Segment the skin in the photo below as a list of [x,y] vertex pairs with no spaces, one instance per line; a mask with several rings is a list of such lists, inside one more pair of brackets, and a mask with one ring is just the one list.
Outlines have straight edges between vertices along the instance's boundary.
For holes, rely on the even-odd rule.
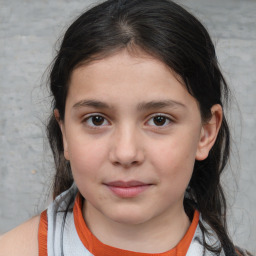
[[37,216],[19,226],[0,237],[0,256],[17,256],[19,255],[34,256],[38,255],[38,228],[39,224],[40,216]]
[[[93,234],[104,243],[116,247],[132,251],[154,253],[163,252],[175,247],[185,234],[190,224],[183,207],[184,193],[192,174],[195,159],[202,160],[206,158],[216,139],[222,119],[222,108],[218,105],[214,105],[211,110],[212,118],[206,122],[202,122],[197,102],[177,79],[177,75],[161,62],[143,53],[132,56],[125,50],[110,57],[76,68],[72,74],[66,104],[64,120],[60,120],[58,110],[55,110],[55,115],[60,125],[63,136],[65,158],[70,161],[75,181],[81,193],[86,200],[83,206],[83,214],[87,224]],[[39,215],[9,232],[0,238],[0,255],[24,255],[33,256],[38,255],[38,242],[37,238],[39,221]],[[106,184],[117,180],[126,181],[135,180],[147,184],[146,189],[132,197],[121,197],[115,194]],[[96,114],[99,120],[91,117]]]
[[[217,104],[212,107],[213,117],[206,123],[202,122],[197,102],[188,92],[178,79],[176,74],[160,61],[142,53],[134,56],[124,50],[114,55],[77,68],[72,73],[66,104],[64,121],[59,121],[63,136],[65,158],[70,161],[74,179],[81,193],[86,200],[83,209],[83,214],[87,224],[94,235],[105,244],[132,251],[158,253],[166,251],[177,245],[186,232],[190,224],[183,207],[183,200],[185,191],[191,177],[195,160],[202,160],[206,158],[216,138],[221,121],[222,115],[221,107]],[[147,185],[145,190],[137,195],[130,197],[116,195],[110,188],[109,183],[115,181],[135,181],[142,182]],[[59,118],[57,109],[54,114]]]

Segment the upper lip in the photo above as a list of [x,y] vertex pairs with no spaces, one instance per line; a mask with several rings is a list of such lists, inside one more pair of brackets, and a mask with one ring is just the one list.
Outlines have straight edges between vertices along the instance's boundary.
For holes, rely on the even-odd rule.
[[132,187],[140,186],[151,185],[140,181],[132,180],[130,181],[114,181],[106,183],[106,185],[114,187],[121,187],[125,188]]

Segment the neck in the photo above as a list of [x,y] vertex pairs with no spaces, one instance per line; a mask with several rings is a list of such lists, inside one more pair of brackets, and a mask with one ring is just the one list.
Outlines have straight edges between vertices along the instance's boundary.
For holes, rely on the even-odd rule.
[[175,247],[184,236],[190,225],[190,221],[185,212],[183,207],[174,209],[163,216],[156,217],[146,222],[138,224],[123,223],[119,223],[107,218],[94,208],[90,207],[89,203],[85,201],[83,208],[83,215],[87,225],[90,230],[102,243],[118,248],[126,250],[147,253],[160,253],[165,252]]

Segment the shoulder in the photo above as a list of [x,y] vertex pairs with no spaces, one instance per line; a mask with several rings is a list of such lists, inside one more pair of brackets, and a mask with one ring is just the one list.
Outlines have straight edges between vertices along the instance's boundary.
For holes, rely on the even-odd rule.
[[40,220],[40,216],[36,216],[19,226],[0,237],[0,256],[7,256],[5,255],[12,256],[22,255],[33,256],[37,256],[38,254],[38,229]]

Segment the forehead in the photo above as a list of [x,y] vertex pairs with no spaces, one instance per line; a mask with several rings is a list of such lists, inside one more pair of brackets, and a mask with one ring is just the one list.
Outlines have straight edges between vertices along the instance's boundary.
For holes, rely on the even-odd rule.
[[188,100],[194,99],[188,92],[178,75],[165,64],[159,60],[151,56],[144,53],[135,56],[124,50],[113,55],[100,60],[97,60],[78,67],[72,72],[67,100],[77,101],[82,100],[85,98],[93,98],[97,97],[101,100],[116,102],[125,102],[126,100],[139,101],[141,100],[146,101],[158,100],[158,98],[165,100],[173,100],[177,99],[184,102]]
[[134,77],[140,77],[142,82],[146,80],[150,80],[153,78],[157,79],[159,84],[163,79],[179,80],[177,81],[181,84],[184,84],[182,78],[177,74],[169,67],[164,63],[158,59],[144,52],[139,50],[135,51],[129,51],[126,49],[117,52],[116,53],[101,59],[97,59],[81,65],[74,69],[71,75],[70,85],[77,84],[78,80],[84,79],[88,80],[92,79],[97,81],[103,78],[108,79],[125,81],[133,78]]

